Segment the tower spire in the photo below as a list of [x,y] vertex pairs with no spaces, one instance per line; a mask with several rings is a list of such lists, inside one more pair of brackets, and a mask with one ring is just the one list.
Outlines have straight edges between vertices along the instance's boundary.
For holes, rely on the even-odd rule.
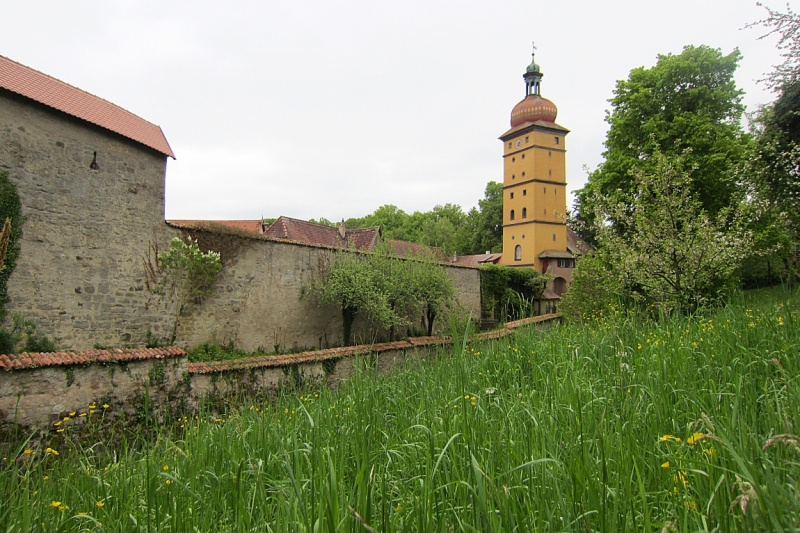
[[526,68],[526,72],[523,76],[526,86],[526,91],[525,96],[536,95],[540,95],[540,86],[543,75],[539,66],[535,61],[535,55],[537,48],[534,41],[532,44],[532,59],[530,65]]

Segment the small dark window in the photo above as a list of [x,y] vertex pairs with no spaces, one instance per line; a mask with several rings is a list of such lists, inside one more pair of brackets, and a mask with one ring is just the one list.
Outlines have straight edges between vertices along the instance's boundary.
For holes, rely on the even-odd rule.
[[523,219],[527,218],[527,208],[523,208],[522,211],[522,217]]
[[512,175],[512,180],[516,179],[515,178],[515,175]]
[[544,213],[546,216],[547,212],[546,207],[544,210]]
[[510,141],[508,144],[508,148],[510,149],[512,148],[512,144]]
[[546,187],[543,187],[543,193],[546,194]]
[[514,249],[514,260],[517,261],[521,261],[522,257],[522,250],[521,245],[516,245]]
[[526,196],[527,191],[524,189],[523,192],[523,196]]
[[522,239],[526,238],[525,237],[525,234],[522,234]]
[[549,170],[549,175],[551,178],[552,174],[552,170]]
[[575,260],[573,259],[558,259],[558,267],[561,268],[574,268],[575,266]]
[[548,156],[550,157],[552,156],[552,152],[550,151],[548,151]]
[[521,157],[523,160],[525,158],[525,154],[522,154]]
[[522,177],[525,177],[525,171],[522,172]]
[[557,137],[554,137],[554,143],[555,145],[559,145],[559,137],[555,136]]
[[553,241],[556,241],[557,239],[556,234],[553,234],[553,238],[552,236]]
[[515,157],[512,157],[512,162],[515,162]]
[[514,192],[511,192],[510,195],[510,199],[513,199],[514,197]]
[[525,143],[528,143],[529,142],[529,138],[527,135],[525,138]]
[[512,210],[510,210],[510,220],[515,220],[515,212],[512,208]]

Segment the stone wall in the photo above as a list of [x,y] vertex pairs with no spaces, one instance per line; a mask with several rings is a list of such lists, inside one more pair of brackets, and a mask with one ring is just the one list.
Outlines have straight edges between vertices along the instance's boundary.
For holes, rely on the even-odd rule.
[[[200,304],[185,306],[178,324],[176,343],[185,346],[194,346],[205,343],[232,344],[247,351],[254,351],[260,348],[267,352],[323,348],[343,345],[341,311],[334,306],[321,307],[304,293],[304,288],[331,250],[324,248],[271,240],[265,237],[225,234],[193,229],[190,234],[197,239],[202,248],[220,251],[224,266],[215,286],[213,295]],[[480,276],[477,268],[447,266],[448,275],[452,278],[464,312],[480,317]],[[364,321],[357,318],[352,334],[356,343],[370,343],[385,339],[385,332],[376,339]],[[449,327],[444,317],[439,317],[438,329]]]
[[[156,303],[145,289],[143,260],[152,241],[165,247],[176,232],[163,223],[166,156],[128,139],[0,89],[0,171],[8,171],[10,178],[17,186],[25,219],[19,259],[9,281],[9,314],[19,314],[32,321],[60,347],[83,349],[95,346],[143,345],[148,331],[159,337],[169,338],[174,325],[175,303],[162,298]],[[98,170],[89,169],[96,151]]]
[[146,383],[150,401],[154,405],[167,405],[172,397],[189,394],[187,355],[180,348],[167,348],[132,350],[96,350],[77,353],[23,354],[12,359],[6,356],[0,356],[0,420],[25,426],[47,426],[74,412],[73,418],[91,415],[89,405],[96,404],[94,411],[103,411],[103,404],[107,402],[117,408],[122,407],[129,411],[142,404]]
[[[103,402],[108,402],[117,414],[121,410],[133,414],[143,406],[143,398],[146,393],[154,411],[178,413],[194,410],[205,400],[230,400],[243,397],[274,396],[282,388],[295,389],[301,386],[335,385],[351,377],[357,365],[368,366],[372,371],[383,374],[400,370],[420,359],[431,356],[443,346],[454,344],[451,337],[413,337],[406,340],[378,344],[335,348],[287,355],[254,357],[229,361],[188,363],[187,354],[180,348],[94,350],[79,352],[24,354],[13,356],[0,355],[0,422],[12,423],[27,427],[48,427],[66,417],[70,419],[64,424],[75,423],[75,419],[102,413]],[[545,328],[560,321],[560,314],[539,316],[508,323],[501,329],[474,335],[470,341],[494,340],[509,335],[517,328],[528,326]]]

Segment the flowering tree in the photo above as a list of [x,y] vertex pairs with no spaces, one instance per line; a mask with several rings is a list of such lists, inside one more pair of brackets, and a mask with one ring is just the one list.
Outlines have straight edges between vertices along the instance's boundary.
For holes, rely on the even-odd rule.
[[200,302],[212,292],[213,283],[222,268],[220,253],[214,251],[202,252],[196,240],[189,238],[185,240],[175,237],[171,241],[169,250],[158,254],[157,258],[160,268],[173,273],[176,277],[176,283],[184,292],[189,301]]
[[[736,268],[749,251],[752,239],[734,210],[726,208],[715,216],[708,214],[691,188],[691,172],[684,156],[667,156],[657,151],[651,158],[651,172],[636,172],[633,192],[622,198],[596,198],[595,229],[599,243],[612,267],[606,273],[615,277],[628,294],[636,300],[666,312],[692,312],[699,307],[719,301],[733,280]],[[617,224],[625,230],[620,232]]]

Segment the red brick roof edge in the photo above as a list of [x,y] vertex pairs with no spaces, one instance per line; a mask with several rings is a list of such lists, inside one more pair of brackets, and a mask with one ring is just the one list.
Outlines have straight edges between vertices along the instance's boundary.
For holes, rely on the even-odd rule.
[[174,346],[159,348],[92,350],[69,352],[31,353],[23,353],[16,355],[0,355],[0,370],[10,371],[57,366],[64,366],[93,363],[120,362],[178,357],[186,356],[187,354],[183,349]]
[[7,90],[130,139],[175,159],[174,154],[160,127],[114,104],[71,85],[0,55],[0,87]]

